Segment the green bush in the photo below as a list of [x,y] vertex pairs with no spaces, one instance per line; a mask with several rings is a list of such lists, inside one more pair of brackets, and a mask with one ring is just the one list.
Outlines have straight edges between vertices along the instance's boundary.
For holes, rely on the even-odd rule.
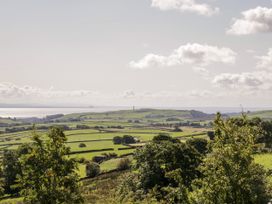
[[129,169],[131,165],[131,161],[127,158],[123,158],[118,162],[117,169],[120,170],[124,170]]
[[92,178],[96,176],[100,173],[100,167],[98,163],[92,162],[88,162],[86,165],[86,176],[90,178]]
[[86,144],[85,143],[81,143],[80,142],[79,147],[82,148],[86,147]]

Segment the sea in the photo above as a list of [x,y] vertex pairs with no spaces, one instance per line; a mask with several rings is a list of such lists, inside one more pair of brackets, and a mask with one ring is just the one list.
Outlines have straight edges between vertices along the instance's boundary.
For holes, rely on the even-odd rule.
[[49,115],[60,114],[82,113],[97,112],[103,112],[123,110],[128,110],[145,108],[164,109],[187,110],[196,110],[211,114],[214,113],[218,112],[225,113],[238,113],[243,111],[245,112],[249,111],[268,110],[272,110],[272,107],[247,107],[242,109],[241,107],[140,107],[118,106],[95,106],[97,107],[93,107],[83,108],[85,107],[75,108],[71,107],[71,108],[67,107],[63,108],[58,107],[54,108],[50,107],[51,108],[39,108],[35,107],[31,108],[0,108],[0,117],[4,118],[8,117],[17,118],[26,118],[33,117],[42,118]]

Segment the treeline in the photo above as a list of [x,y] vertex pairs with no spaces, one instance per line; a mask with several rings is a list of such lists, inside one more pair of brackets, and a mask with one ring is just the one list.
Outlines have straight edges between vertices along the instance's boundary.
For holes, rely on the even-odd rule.
[[[25,131],[29,131],[33,130],[33,126],[29,126],[27,127],[15,127],[5,128],[5,133],[11,133]],[[48,130],[53,127],[51,126],[42,126],[38,125],[40,126],[35,126],[35,129],[38,130]],[[64,130],[71,130],[71,128],[69,126],[65,125],[59,125],[57,126]]]
[[151,123],[151,126],[156,127],[171,127],[169,128],[175,127],[186,126],[199,128],[204,127],[211,127],[212,125],[212,123],[206,123],[208,124],[204,123],[196,122],[187,121],[177,122],[173,123],[174,120],[171,118],[170,120],[166,120],[167,122],[171,121],[172,123]]

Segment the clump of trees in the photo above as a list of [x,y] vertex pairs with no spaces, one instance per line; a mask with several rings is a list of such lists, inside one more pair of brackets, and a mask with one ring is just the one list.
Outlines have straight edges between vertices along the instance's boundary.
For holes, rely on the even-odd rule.
[[239,119],[238,123],[236,119],[229,119],[225,121],[222,119],[220,114],[218,114],[214,122],[215,136],[215,140],[212,146],[212,151],[203,162],[200,168],[203,177],[195,181],[195,188],[192,194],[192,200],[198,203],[267,203],[271,197],[267,191],[269,187],[267,185],[268,182],[265,169],[261,165],[254,163],[253,152],[253,147],[257,137],[262,132],[260,128],[251,125],[245,116]]
[[23,155],[20,159],[22,171],[22,175],[18,177],[21,190],[21,193],[27,201],[32,202],[42,203],[46,201],[50,203],[54,203],[73,202],[78,203],[83,202],[79,191],[78,176],[76,172],[77,166],[76,160],[67,157],[70,150],[65,144],[67,139],[61,128],[51,128],[47,136],[47,140],[42,140],[40,136],[34,133],[31,146],[28,153]]
[[176,188],[180,187],[181,191],[178,190],[180,199],[188,199],[187,194],[183,190],[192,188],[192,181],[200,176],[200,172],[197,168],[200,164],[201,160],[200,154],[193,147],[181,142],[178,140],[173,138],[166,134],[160,134],[153,139],[150,143],[146,145],[141,149],[137,150],[134,158],[136,162],[135,166],[137,171],[126,179],[119,189],[120,198],[123,202],[127,197],[127,195],[132,195],[134,200],[142,199],[144,195],[152,194],[157,200],[162,200],[167,195],[173,194],[176,192]]
[[191,138],[193,139],[188,139],[186,142],[186,144],[193,147],[202,155],[206,155],[208,153],[209,149],[209,144],[207,139],[201,138]]
[[82,124],[78,124],[77,126],[76,124],[76,129],[90,129],[91,127],[87,125]]
[[119,136],[117,136],[113,137],[113,143],[116,144],[131,144],[136,143],[136,140],[133,136],[129,135],[124,135],[123,137]]
[[239,203],[243,204],[258,203],[267,203],[271,197],[271,187],[267,178],[268,172],[260,165],[255,163],[253,158],[254,146],[259,139],[264,137],[269,138],[268,131],[264,133],[263,124],[259,123],[253,123],[244,116],[238,119],[231,118],[224,120],[219,113],[214,122],[213,140],[209,141],[205,139],[194,138],[182,143],[178,140],[164,134],[159,135],[141,149],[137,150],[134,158],[136,162],[134,171],[127,176],[119,188],[120,202],[140,200],[145,201],[151,198],[163,203],[180,203],[184,204],[195,203],[211,204],[218,203]]

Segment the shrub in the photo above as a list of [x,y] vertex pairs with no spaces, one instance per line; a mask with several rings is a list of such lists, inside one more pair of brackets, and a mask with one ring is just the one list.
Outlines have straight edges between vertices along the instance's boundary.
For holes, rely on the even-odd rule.
[[99,155],[101,156],[94,156],[92,159],[92,161],[96,163],[100,163],[104,161],[104,159],[105,161],[107,157],[103,155]]
[[200,154],[205,155],[208,151],[208,141],[206,139],[202,138],[193,138],[188,140],[187,139],[186,144],[191,146],[195,148]]
[[80,163],[85,163],[86,161],[87,160],[83,157],[81,158],[79,158],[78,161]]
[[136,143],[135,138],[132,136],[128,135],[124,135],[123,138],[123,144],[129,144]]
[[115,136],[114,138],[113,136],[113,143],[116,144],[122,144],[123,139],[121,139],[123,138],[119,136]]
[[100,167],[98,163],[92,162],[88,162],[86,165],[86,176],[90,178],[92,178],[96,176],[100,173]]
[[108,153],[103,153],[101,154],[107,158],[104,159],[108,159],[107,160],[112,158],[116,158],[118,155],[116,153],[112,152]]
[[182,132],[184,131],[177,126],[176,125],[173,131],[174,132]]
[[123,158],[118,162],[117,169],[120,170],[124,170],[129,169],[131,165],[131,161],[127,158]]
[[81,143],[80,142],[79,147],[82,148],[86,147],[86,144],[85,143]]
[[210,140],[214,140],[215,135],[214,131],[208,131],[207,134]]

